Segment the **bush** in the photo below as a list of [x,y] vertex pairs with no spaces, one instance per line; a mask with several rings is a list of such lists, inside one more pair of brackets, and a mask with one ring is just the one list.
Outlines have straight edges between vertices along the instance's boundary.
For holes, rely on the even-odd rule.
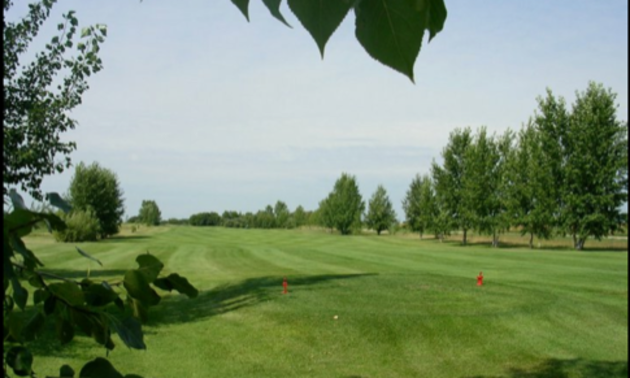
[[84,210],[75,210],[68,214],[59,213],[58,215],[66,222],[67,228],[63,231],[55,231],[54,234],[55,239],[60,242],[71,242],[96,241],[101,234],[101,230],[99,221],[92,209]]

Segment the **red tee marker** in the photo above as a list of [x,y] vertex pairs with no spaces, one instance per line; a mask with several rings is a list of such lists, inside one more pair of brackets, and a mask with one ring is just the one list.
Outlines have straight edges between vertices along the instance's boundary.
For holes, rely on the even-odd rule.
[[482,286],[483,282],[483,275],[481,271],[477,277],[477,286]]
[[282,283],[283,289],[283,294],[287,294],[288,292],[288,285],[286,277],[284,277],[283,284]]

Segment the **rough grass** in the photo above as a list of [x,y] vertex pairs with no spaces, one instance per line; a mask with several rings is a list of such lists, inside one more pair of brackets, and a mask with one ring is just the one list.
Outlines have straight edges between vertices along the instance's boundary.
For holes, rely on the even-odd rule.
[[[27,238],[27,245],[37,252],[49,271],[77,278],[84,277],[89,267],[92,279],[120,279],[126,269],[135,268],[134,257],[149,250],[166,264],[165,273],[177,272],[187,277],[201,292],[193,301],[179,295],[166,294],[160,305],[152,309],[145,333],[146,351],[129,350],[115,337],[117,346],[108,358],[123,373],[136,373],[149,377],[360,377],[577,378],[627,377],[628,364],[628,267],[627,251],[599,250],[594,240],[587,251],[529,249],[518,245],[503,249],[492,249],[485,242],[464,247],[457,243],[396,236],[340,236],[314,230],[294,231],[180,227],[142,227],[139,231],[96,243],[79,244],[81,248],[103,261],[103,268],[78,255],[72,245],[56,243],[43,235]],[[42,376],[56,374],[61,364],[68,363],[77,370],[87,360],[106,353],[88,338],[78,337],[70,345],[62,346],[52,338],[45,338],[34,344],[36,371]],[[477,288],[475,276],[483,270],[486,284]],[[290,294],[282,295],[282,277],[287,276]]]

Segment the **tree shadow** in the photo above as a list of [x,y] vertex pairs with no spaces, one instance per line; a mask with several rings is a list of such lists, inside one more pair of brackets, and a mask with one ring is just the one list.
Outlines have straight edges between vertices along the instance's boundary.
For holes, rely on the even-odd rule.
[[[534,248],[529,248],[529,244],[525,242],[505,241],[499,240],[499,247],[492,247],[491,242],[483,240],[477,241],[467,241],[466,245],[463,244],[461,240],[444,240],[443,243],[448,245],[466,247],[466,246],[485,247],[488,249],[496,250],[507,249],[522,249],[530,251],[553,251],[578,252],[577,250],[569,245],[544,245],[540,247],[537,246],[536,241]],[[598,252],[628,252],[628,245],[611,245],[599,247],[587,244],[581,252],[597,253]]]
[[569,359],[565,360],[557,359],[548,359],[537,366],[530,370],[515,368],[511,368],[506,374],[498,376],[484,376],[480,375],[474,376],[468,376],[464,378],[567,378],[572,377],[595,378],[623,378],[628,377],[628,361],[597,361],[581,359]]
[[101,242],[110,243],[128,242],[129,241],[143,240],[150,239],[152,235],[113,235],[101,240]]
[[[279,298],[281,294],[283,278],[282,276],[268,276],[247,279],[241,282],[221,285],[207,291],[200,293],[198,297],[192,300],[180,295],[164,297],[160,304],[150,309],[148,325],[153,325],[191,322],[238,310],[242,308],[253,306],[263,302]],[[302,277],[287,276],[289,284],[289,293],[296,287],[302,287],[314,285],[327,281],[349,279],[375,275],[377,273],[369,273],[365,274],[329,275],[306,276]]]

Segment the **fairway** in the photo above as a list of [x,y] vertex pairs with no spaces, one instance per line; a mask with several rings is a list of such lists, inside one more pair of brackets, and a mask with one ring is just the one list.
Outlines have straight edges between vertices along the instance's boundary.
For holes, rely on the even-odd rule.
[[[158,291],[165,296],[160,304],[149,311],[149,323],[144,326],[147,351],[128,350],[116,335],[109,359],[122,374],[135,373],[148,377],[315,377],[365,378],[386,377],[548,378],[555,377],[626,377],[628,369],[628,256],[626,251],[531,250],[524,248],[493,249],[484,245],[469,246],[393,236],[343,236],[312,230],[255,230],[184,226],[143,228],[138,232],[96,243],[82,243],[80,247],[103,262],[103,268],[78,255],[73,244],[56,243],[48,236],[37,235],[24,239],[45,265],[45,270],[78,279],[84,278],[89,267],[92,280],[120,280],[126,270],[134,268],[136,255],[150,251],[165,263],[162,275],[177,271],[201,291],[196,299]],[[32,343],[37,376],[54,375],[65,362],[77,370],[86,360],[106,354],[93,340],[81,336],[65,347],[52,337]],[[282,295],[282,278],[287,277],[289,294]],[[484,286],[476,286],[476,277],[483,270]]]

